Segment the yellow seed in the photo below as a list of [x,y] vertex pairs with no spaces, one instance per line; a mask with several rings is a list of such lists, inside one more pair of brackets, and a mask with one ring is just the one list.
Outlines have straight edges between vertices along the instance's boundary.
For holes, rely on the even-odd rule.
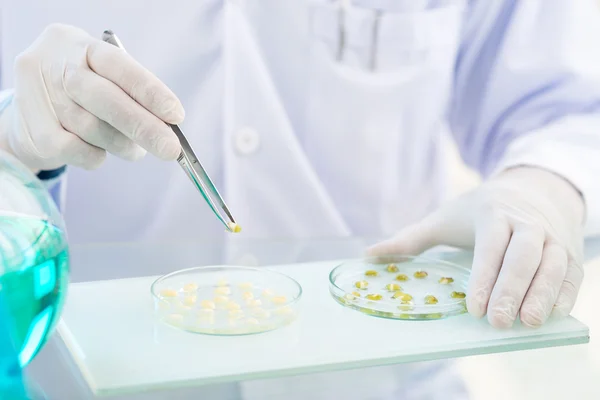
[[276,296],[271,299],[272,303],[282,305],[286,303],[287,301],[286,297],[284,296]]
[[347,300],[354,300],[357,298],[351,294],[345,294],[344,297]]
[[233,309],[228,312],[230,318],[236,318],[238,319],[243,317],[244,316],[244,312],[242,310],[238,309]]
[[229,229],[233,232],[235,233],[239,233],[241,231],[241,227],[236,223],[230,222],[228,224]]
[[414,309],[412,301],[402,301],[402,305],[398,306],[399,309],[403,311],[410,311]]
[[427,295],[425,298],[425,303],[428,304],[436,304],[438,303],[438,299],[435,296],[431,295]]
[[390,264],[386,267],[386,271],[391,273],[395,273],[399,271],[399,268],[394,264]]
[[185,297],[183,303],[188,306],[192,306],[196,303],[197,297],[196,295],[189,295]]
[[202,309],[207,309],[214,310],[216,307],[215,303],[212,301],[208,300],[205,300],[201,301],[200,305]]
[[228,303],[229,302],[229,298],[226,296],[219,295],[214,297],[214,303],[223,305]]
[[198,285],[194,283],[189,283],[183,286],[183,291],[188,292],[196,291],[198,289]]
[[253,318],[248,318],[246,321],[247,324],[252,325],[258,325],[259,323],[259,321],[257,319]]
[[214,310],[210,310],[206,309],[204,310],[200,310],[199,318],[199,322],[201,323],[214,324]]
[[398,281],[408,281],[409,279],[407,275],[403,274],[398,274],[400,275],[397,275],[395,279]]
[[270,312],[261,308],[257,308],[253,310],[252,310],[251,314],[255,317],[263,319],[269,318],[270,316]]
[[225,286],[219,286],[214,291],[216,295],[224,295],[226,296],[231,294],[231,290],[229,287]]
[[404,302],[407,301],[411,301],[413,298],[410,294],[399,291],[396,291],[392,296],[393,299],[399,299]]
[[202,316],[206,317],[210,316],[214,316],[215,312],[215,310],[214,309],[210,309],[206,308],[208,309],[202,309],[198,311],[199,316]]
[[364,290],[365,289],[368,287],[368,282],[364,280],[360,281],[357,281],[355,284],[355,286],[356,288]]
[[453,298],[464,299],[466,296],[466,294],[462,292],[459,292],[453,291],[450,296]]
[[258,307],[262,305],[262,304],[261,300],[257,299],[249,299],[251,300],[247,300],[246,303],[248,307]]
[[222,278],[220,278],[217,282],[217,286],[228,286],[228,283],[226,279]]
[[177,297],[177,291],[172,289],[165,289],[160,292],[160,296],[163,297]]
[[270,289],[264,289],[262,292],[262,296],[265,297],[270,297],[274,296],[274,292]]
[[359,292],[355,291],[353,291],[352,294],[353,295],[356,297],[361,297],[361,294]]
[[180,314],[171,314],[167,316],[167,320],[171,323],[173,323],[177,324],[182,322],[184,318],[184,316]]
[[414,277],[418,279],[423,279],[427,277],[428,275],[429,274],[425,271],[417,271],[414,273]]
[[382,295],[380,294],[368,294],[366,297],[367,299],[375,301],[378,301],[382,299]]
[[285,307],[281,307],[274,311],[276,314],[281,315],[288,315],[293,313],[293,309],[292,308],[288,306],[283,306]]
[[247,292],[249,291],[242,293],[242,298],[246,300],[249,300],[254,298],[254,296],[252,292]]
[[374,277],[378,276],[378,272],[374,270],[367,270],[365,273],[365,275],[370,277]]
[[434,313],[430,314],[426,314],[425,316],[425,319],[439,319],[443,318],[443,314],[441,313]]
[[237,310],[241,309],[241,306],[237,303],[233,301],[231,301],[227,304],[227,308],[230,310]]
[[253,288],[253,284],[250,282],[239,283],[238,287],[243,290],[249,290]]
[[393,283],[392,283],[385,285],[385,289],[386,289],[389,291],[394,292],[402,290],[401,286],[397,284]]
[[450,277],[441,277],[439,281],[440,284],[444,284],[445,285],[450,284],[454,282],[454,279]]

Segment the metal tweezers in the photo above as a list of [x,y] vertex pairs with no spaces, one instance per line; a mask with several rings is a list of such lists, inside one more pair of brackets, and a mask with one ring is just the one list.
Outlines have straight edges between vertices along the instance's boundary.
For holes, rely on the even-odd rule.
[[[177,125],[166,124],[170,126],[178,138],[180,142],[182,149],[177,160],[184,171],[200,192],[214,213],[230,232],[239,232],[239,227],[235,221],[223,199],[205,170],[199,161],[182,131]],[[102,40],[125,50],[123,45],[114,33],[110,30],[103,31]],[[219,210],[223,210],[224,214],[223,216]]]

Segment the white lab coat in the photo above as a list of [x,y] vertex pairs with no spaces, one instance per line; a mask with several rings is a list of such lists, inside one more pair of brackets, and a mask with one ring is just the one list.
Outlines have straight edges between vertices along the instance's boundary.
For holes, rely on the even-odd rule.
[[[588,203],[588,231],[598,231],[600,192],[595,181],[600,169],[592,161],[600,147],[598,107],[600,103],[600,55],[590,40],[600,35],[594,0],[469,1],[465,0],[209,0],[170,3],[162,0],[97,1],[55,0],[43,5],[34,0],[4,1],[2,7],[2,88],[12,86],[11,61],[52,21],[76,25],[99,37],[104,29],[114,29],[132,55],[171,87],[187,109],[184,130],[248,237],[385,236],[422,217],[442,201],[446,182],[443,136],[449,127],[467,163],[487,175],[505,167],[527,163],[549,168],[570,179],[583,192]],[[143,240],[189,240],[219,234],[223,231],[176,163],[163,163],[150,157],[133,165],[111,157],[101,169],[89,173],[71,167],[62,183],[63,207],[72,243]],[[452,399],[453,391],[433,385],[405,386],[411,366],[241,384],[243,399],[334,399],[435,398],[435,390],[442,390],[445,399]],[[361,382],[368,383],[369,393],[361,393]]]

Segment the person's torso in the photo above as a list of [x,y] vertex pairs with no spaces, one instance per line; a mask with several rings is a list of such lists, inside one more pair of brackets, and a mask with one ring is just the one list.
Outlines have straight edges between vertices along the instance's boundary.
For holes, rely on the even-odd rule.
[[[114,29],[131,55],[162,80],[182,99],[187,117],[182,127],[247,236],[286,236],[387,235],[428,213],[438,203],[444,185],[442,134],[459,39],[463,7],[462,0],[398,1],[356,1],[348,8],[335,1],[215,0],[174,4],[160,0],[117,2],[83,2],[56,0],[43,7],[32,0],[5,2],[2,8],[2,88],[12,85],[12,60],[52,21],[78,25],[99,38],[104,29]],[[68,175],[66,217],[73,242],[188,238],[219,234],[224,231],[178,165],[148,158],[133,164],[110,157],[101,169],[91,172],[71,168]],[[383,10],[368,7],[379,4]]]

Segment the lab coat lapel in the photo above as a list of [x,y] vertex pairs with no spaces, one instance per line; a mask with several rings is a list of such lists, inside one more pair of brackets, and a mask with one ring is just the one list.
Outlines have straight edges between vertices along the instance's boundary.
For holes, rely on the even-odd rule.
[[[229,205],[245,232],[253,237],[268,236],[300,237],[349,235],[349,229],[311,166],[298,141],[261,56],[252,32],[239,5],[229,1],[225,8],[225,28],[224,51],[225,75],[225,163],[224,179],[227,196],[232,201]],[[267,209],[267,213],[257,211]]]

